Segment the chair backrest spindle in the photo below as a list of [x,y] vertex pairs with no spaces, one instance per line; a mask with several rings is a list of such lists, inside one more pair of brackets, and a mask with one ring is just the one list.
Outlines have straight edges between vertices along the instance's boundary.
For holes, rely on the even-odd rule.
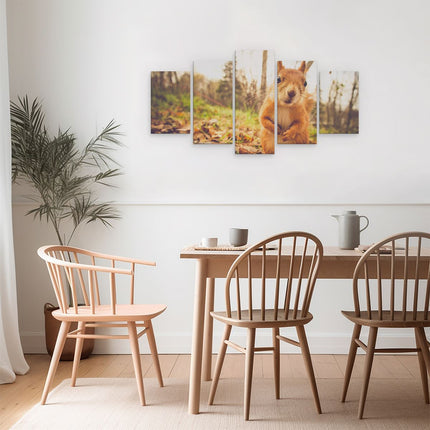
[[267,251],[266,244],[263,244],[262,251],[262,282],[261,303],[261,319],[265,321],[266,294],[266,259]]
[[378,289],[378,318],[382,320],[382,311],[383,307],[382,302],[382,284],[381,271],[380,250],[378,249],[376,253],[376,261],[377,266],[376,268],[377,272],[376,277],[377,275]]
[[112,313],[115,314],[116,314],[116,284],[115,275],[114,273],[110,273],[110,287],[111,301],[111,305]]
[[275,292],[274,313],[274,319],[276,320],[278,317],[279,300],[280,278],[281,261],[282,245],[282,238],[280,238],[278,242],[277,264],[276,265],[276,281]]
[[92,270],[89,270],[88,273],[88,285],[90,296],[90,301],[91,313],[94,314],[95,312],[95,296],[93,278],[93,274]]
[[[239,272],[237,268],[236,270],[236,297],[237,309],[239,320],[241,317],[241,308],[240,289],[240,285]],[[230,314],[229,316],[231,316]]]
[[406,318],[407,305],[408,281],[408,271],[409,243],[409,239],[407,236],[406,241],[404,260],[404,265],[403,286],[403,303],[402,307],[403,315],[403,320],[407,319]]
[[370,287],[370,283],[369,279],[368,266],[367,261],[364,266],[364,270],[366,285],[366,296],[367,310],[368,318],[371,319],[371,306]]
[[135,270],[135,263],[131,263],[131,273],[132,271],[131,277],[130,294],[130,304],[134,304],[134,288]]
[[[97,305],[100,305],[100,294],[99,290],[97,273],[95,270],[93,274],[94,278],[94,283],[95,297],[97,301]],[[94,256],[91,256],[91,261],[94,266],[96,265],[96,262]],[[112,267],[114,267],[114,260],[112,260]]]
[[72,293],[72,305],[75,312],[79,311],[78,310],[78,300],[74,273],[73,269],[69,268],[65,268],[65,270],[67,277]]
[[299,272],[297,280],[297,284],[296,295],[293,311],[293,319],[297,318],[297,313],[299,309],[299,303],[301,292],[301,290],[303,275],[305,260],[307,249],[308,242],[308,238],[306,237],[300,261],[300,265]]
[[248,301],[249,307],[248,311],[249,313],[249,317],[252,321],[253,317],[253,303],[252,298],[253,294],[252,285],[252,264],[250,256],[248,256]]
[[391,287],[390,304],[390,308],[391,320],[394,320],[395,300],[395,262],[396,252],[395,247],[395,243],[394,239],[391,243]]
[[424,318],[427,319],[428,319],[429,315],[430,299],[430,263],[429,265],[427,277],[427,281],[425,297],[424,306]]
[[[82,270],[78,268],[76,271],[77,271],[79,280],[80,282],[81,290],[85,305],[89,306],[89,299],[85,285],[84,279],[82,274]],[[79,264],[78,252],[73,252],[74,256],[75,263],[78,264]]]

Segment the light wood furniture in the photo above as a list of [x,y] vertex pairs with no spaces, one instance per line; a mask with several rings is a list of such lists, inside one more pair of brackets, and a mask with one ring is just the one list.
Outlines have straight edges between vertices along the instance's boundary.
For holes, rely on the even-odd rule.
[[[190,414],[199,414],[200,402],[201,379],[207,381],[211,379],[212,333],[212,326],[213,320],[209,314],[213,310],[215,278],[225,279],[229,269],[242,250],[220,251],[196,250],[194,246],[188,246],[180,251],[180,258],[195,260],[196,265],[195,274],[194,304],[192,342],[189,391],[188,410]],[[324,246],[324,256],[319,269],[318,278],[331,279],[352,279],[355,267],[363,253],[353,250],[343,250],[333,246]],[[266,277],[275,277],[275,268],[273,262],[277,257],[277,251],[267,251],[268,265],[266,269]],[[381,276],[390,278],[390,271],[382,266]],[[425,249],[422,254],[430,258],[430,249]],[[338,308],[334,308],[332,312],[337,312]]]
[[[152,319],[165,311],[167,305],[159,304],[134,304],[134,297],[136,264],[154,266],[156,263],[134,259],[104,254],[67,246],[45,246],[38,249],[38,254],[46,263],[60,309],[53,312],[53,316],[61,322],[60,328],[41,399],[41,405],[45,404],[53,381],[66,338],[76,338],[76,344],[72,372],[71,385],[75,386],[84,338],[113,339],[129,339],[131,347],[136,380],[141,404],[145,406],[145,399],[138,340],[142,335],[146,333],[160,387],[164,386],[163,382],[152,324]],[[87,327],[115,328],[120,327],[127,327],[128,335],[102,333],[90,334],[85,333]],[[128,287],[130,296],[129,303],[120,305],[117,300],[117,288]],[[72,322],[78,322],[78,329],[69,331]],[[139,333],[137,327],[143,328]],[[82,300],[84,305],[77,304]]]
[[[280,399],[280,340],[301,348],[318,413],[322,413],[310,354],[304,327],[313,317],[309,309],[324,248],[318,238],[305,232],[287,232],[270,237],[250,247],[239,256],[232,265],[227,275],[225,287],[226,310],[222,312],[211,312],[212,317],[225,324],[225,329],[217,361],[208,404],[213,405],[214,398],[228,345],[245,354],[244,419],[249,420],[252,379],[254,359],[254,351],[273,351],[275,390],[276,399]],[[266,279],[267,255],[267,247],[274,244],[277,248],[276,275],[273,281]],[[256,329],[267,328],[272,330],[273,345],[269,347],[255,347]],[[247,343],[245,348],[229,340],[231,331],[233,326],[247,329]],[[282,327],[296,327],[298,341],[279,335]],[[245,285],[240,281],[239,272],[247,273]],[[285,248],[282,256],[282,249],[287,245],[290,251],[287,259]],[[254,272],[261,281],[255,283]],[[258,252],[258,260],[251,258]]]
[[[363,348],[366,353],[366,362],[363,383],[358,412],[358,418],[362,418],[366,400],[374,353],[404,353],[417,352],[423,388],[425,403],[429,404],[428,378],[426,373],[430,373],[430,359],[429,344],[426,338],[424,327],[430,327],[429,301],[430,297],[430,265],[428,254],[425,250],[430,244],[430,234],[421,232],[408,232],[392,236],[379,242],[368,249],[358,262],[353,277],[353,285],[354,311],[342,311],[343,315],[354,323],[354,327],[346,369],[342,397],[342,402],[345,401],[356,354],[358,347]],[[375,348],[378,328],[414,328],[417,348]],[[363,326],[369,327],[369,333],[367,346],[359,337]],[[389,279],[383,279],[382,273],[390,273]]]
[[[215,279],[220,278],[225,279],[232,264],[243,250],[218,251],[208,250],[196,250],[194,245],[181,250],[180,258],[196,260],[196,267],[193,324],[191,359],[188,410],[190,414],[198,414],[200,409],[200,396],[202,375],[205,381],[211,380],[211,368],[213,320],[209,312],[213,311]],[[347,279],[352,277],[355,266],[362,254],[353,250],[341,250],[336,247],[324,247],[324,257],[320,264],[318,277],[332,279]],[[266,255],[267,260],[266,271],[266,278],[276,278],[276,262],[278,254],[277,250],[267,250]],[[260,258],[257,252],[251,259]],[[247,274],[239,273],[240,278]],[[254,273],[255,278],[259,273]]]

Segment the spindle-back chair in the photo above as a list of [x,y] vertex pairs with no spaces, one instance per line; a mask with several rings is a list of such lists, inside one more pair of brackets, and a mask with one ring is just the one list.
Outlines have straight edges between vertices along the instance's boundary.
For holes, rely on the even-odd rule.
[[[53,316],[61,322],[61,324],[42,395],[41,404],[45,404],[67,337],[76,339],[71,385],[75,386],[84,338],[103,339],[129,339],[131,348],[136,379],[141,404],[145,406],[145,400],[138,340],[142,335],[146,333],[160,387],[163,382],[152,324],[152,319],[162,313],[167,307],[162,304],[134,304],[135,286],[135,273],[136,265],[155,266],[153,262],[104,254],[67,246],[44,246],[38,249],[38,254],[46,263],[58,303],[59,309],[53,312]],[[127,327],[129,334],[85,333],[88,327],[110,328]],[[118,294],[118,288],[129,288],[129,297],[126,304],[119,303],[117,297],[124,294]],[[77,322],[77,329],[69,331],[72,322]],[[138,332],[137,328],[141,326],[142,330]]]
[[[323,252],[322,244],[317,237],[305,232],[286,232],[268,238],[252,246],[245,251],[234,261],[227,275],[225,287],[226,310],[222,312],[211,312],[213,317],[226,325],[217,361],[209,398],[209,405],[213,403],[227,347],[231,346],[246,355],[245,361],[244,418],[249,419],[254,351],[273,351],[274,361],[275,396],[280,399],[280,340],[301,348],[310,380],[317,411],[321,413],[319,398],[304,326],[311,321],[313,317],[309,309]],[[272,328],[273,345],[269,347],[255,347],[256,328]],[[233,326],[247,328],[247,347],[242,347],[228,340]],[[296,327],[298,341],[280,335],[279,330],[283,327]],[[243,283],[240,278],[245,278]]]
[[[354,311],[342,311],[343,315],[355,324],[353,332],[346,369],[342,397],[342,402],[345,401],[358,346],[366,352],[364,379],[357,417],[362,418],[366,400],[374,353],[406,353],[417,352],[418,356],[425,402],[429,403],[428,381],[427,374],[430,370],[429,344],[426,338],[424,328],[430,326],[429,302],[430,296],[430,234],[422,232],[406,232],[389,237],[371,246],[363,255],[356,265],[353,277],[353,287]],[[375,348],[378,328],[413,328],[415,333],[416,348]],[[362,326],[370,327],[367,346],[360,338]],[[382,273],[389,273],[389,277],[383,277]]]

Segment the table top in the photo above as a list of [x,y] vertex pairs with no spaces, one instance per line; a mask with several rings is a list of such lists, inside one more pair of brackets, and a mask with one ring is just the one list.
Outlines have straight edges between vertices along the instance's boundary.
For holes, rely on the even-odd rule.
[[[196,247],[201,248],[197,245],[191,245],[182,249],[180,253],[180,258],[189,258],[194,259],[208,257],[238,256],[243,252],[244,248],[238,246],[236,250],[232,247],[228,247],[228,245],[220,245],[221,250],[206,249],[196,249]],[[323,252],[324,258],[331,257],[341,257],[355,259],[360,258],[363,252],[355,250],[346,250],[333,246],[325,246]],[[279,250],[275,249],[269,250],[266,251],[267,255],[277,255]],[[288,247],[285,248],[287,251]],[[228,250],[227,248],[232,248]]]
[[[216,250],[212,248],[204,249],[198,245],[191,245],[182,249],[180,253],[180,258],[186,259],[213,258],[220,258],[228,256],[230,257],[239,255],[244,251],[245,247],[232,247],[228,245],[220,245]],[[353,260],[357,261],[363,254],[363,251],[341,249],[335,246],[324,246],[323,251],[324,259],[332,259]],[[430,257],[430,248],[424,248],[421,252],[421,257]],[[277,247],[273,249],[267,249],[266,254],[276,256],[278,253]],[[404,250],[396,249],[396,257],[404,256]],[[410,257],[416,256],[416,250],[410,247],[409,252]],[[292,247],[285,247],[285,254],[288,254]],[[391,256],[391,252],[386,254],[381,254],[381,257]]]

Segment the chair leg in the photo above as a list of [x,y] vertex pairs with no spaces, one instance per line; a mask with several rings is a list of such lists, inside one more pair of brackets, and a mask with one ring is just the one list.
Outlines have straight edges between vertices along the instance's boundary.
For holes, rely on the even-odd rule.
[[[76,340],[73,364],[71,382],[71,386],[75,388],[76,382],[77,374],[81,356],[83,347],[84,339],[82,338],[77,338]],[[83,335],[85,332],[85,322],[80,321],[79,323],[78,321],[78,330],[81,330]]]
[[145,401],[144,389],[143,382],[141,366],[141,362],[138,341],[136,327],[136,323],[133,321],[129,321],[127,324],[130,343],[136,380],[139,394],[140,402],[143,407],[146,404]]
[[153,361],[154,366],[156,371],[159,384],[160,388],[164,386],[162,374],[159,359],[156,343],[151,319],[147,323],[147,330],[146,332],[149,345]]
[[364,377],[362,390],[359,405],[358,418],[362,419],[367,395],[370,377],[373,361],[377,335],[378,329],[377,327],[369,327],[369,336],[367,348],[365,365],[364,372]]
[[312,364],[311,357],[307,340],[304,327],[302,326],[297,326],[296,329],[301,349],[302,355],[304,359],[305,365],[310,381],[316,407],[318,413],[320,414],[322,413],[316,382]]
[[217,388],[218,383],[222,368],[226,352],[227,346],[228,345],[224,342],[229,339],[232,328],[232,325],[226,325],[225,327],[223,339],[222,339],[220,348],[217,359],[215,370],[212,381],[210,391],[208,402],[209,406],[213,404],[214,398]]
[[345,402],[348,389],[353,368],[355,360],[358,347],[357,342],[356,344],[356,339],[360,339],[359,338],[362,326],[358,324],[355,324],[354,327],[350,345],[346,368],[345,372],[344,383],[341,402]]
[[41,401],[41,405],[44,405],[45,403],[53,381],[64,346],[70,326],[71,322],[62,321],[57,338],[50,364],[42,395]]
[[245,370],[244,393],[244,418],[247,422],[249,420],[250,402],[251,397],[252,379],[254,359],[255,337],[256,328],[248,328],[247,338],[247,342],[245,360]]
[[417,348],[419,348],[418,355],[419,364],[422,383],[423,391],[425,402],[427,404],[429,404],[429,395],[428,378],[426,364],[424,358],[423,353],[421,349],[422,345],[419,338],[418,328],[415,328],[415,335]]
[[275,389],[275,393],[276,399],[280,399],[280,342],[277,337],[279,334],[279,328],[272,328],[273,345],[274,349],[273,354],[274,375]]
[[430,346],[426,338],[425,331],[423,327],[420,327],[416,329],[416,331],[420,344],[420,346],[423,356],[424,361],[427,368],[427,371],[430,375]]

